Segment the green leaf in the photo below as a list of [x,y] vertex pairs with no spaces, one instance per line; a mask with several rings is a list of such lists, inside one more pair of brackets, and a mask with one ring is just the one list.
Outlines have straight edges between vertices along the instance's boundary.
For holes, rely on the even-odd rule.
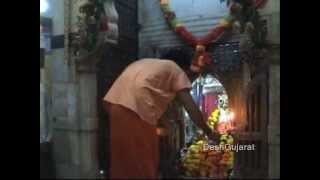
[[179,22],[177,19],[174,19],[169,22],[171,27],[174,28],[176,27]]

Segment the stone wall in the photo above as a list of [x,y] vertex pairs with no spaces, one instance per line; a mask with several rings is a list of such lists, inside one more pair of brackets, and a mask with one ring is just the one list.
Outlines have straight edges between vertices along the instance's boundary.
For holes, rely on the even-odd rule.
[[[65,48],[66,45],[57,49],[53,49],[51,53],[47,55],[44,71],[49,92],[52,99],[52,120],[53,136],[52,140],[53,144],[53,154],[55,162],[56,178],[97,178],[98,174],[97,139],[97,91],[96,72],[92,68],[95,64],[84,65],[79,69],[80,65],[68,56],[69,49]],[[49,0],[50,10],[44,15],[53,19],[53,36],[59,36],[69,34],[67,26],[69,21],[70,13],[66,14],[66,3],[74,4],[77,0]],[[117,21],[117,17],[110,16],[113,24]],[[112,34],[109,36],[116,37],[118,33]],[[111,26],[117,30],[116,24]],[[106,11],[114,10],[114,8],[110,8]]]
[[267,25],[268,29],[267,40],[272,44],[280,44],[280,0],[268,0],[264,8],[263,8],[259,11],[262,17],[263,18],[267,20]]
[[278,65],[272,65],[269,70],[269,125],[268,130],[269,138],[268,136],[269,148],[269,177],[272,178],[280,178],[280,66]]
[[269,20],[268,27],[268,35],[267,39],[270,44],[274,45],[270,50],[269,54],[267,58],[270,64],[269,67],[269,84],[269,88],[268,92],[269,96],[269,104],[268,130],[269,160],[269,178],[280,178],[280,0],[269,0],[264,9],[261,10],[261,14]]

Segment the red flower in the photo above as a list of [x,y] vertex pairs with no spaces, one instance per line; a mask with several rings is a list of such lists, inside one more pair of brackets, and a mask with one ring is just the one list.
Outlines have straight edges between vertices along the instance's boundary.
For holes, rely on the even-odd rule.
[[175,31],[178,33],[184,29],[186,28],[183,26],[179,26],[177,27],[176,27]]
[[187,44],[192,45],[190,46],[195,46],[197,43],[197,39],[188,31],[187,30],[184,26],[181,26],[176,28],[176,32],[180,35],[183,40],[187,42]]
[[218,26],[218,27],[214,29],[208,34],[200,40],[200,44],[202,44],[206,46],[210,44],[211,43],[212,43],[217,40],[217,39],[225,30],[225,28],[220,26]]

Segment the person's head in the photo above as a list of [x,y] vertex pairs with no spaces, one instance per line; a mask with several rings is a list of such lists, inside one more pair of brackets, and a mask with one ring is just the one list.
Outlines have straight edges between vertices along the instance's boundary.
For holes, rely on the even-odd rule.
[[184,70],[188,70],[191,64],[191,60],[192,58],[191,54],[186,51],[187,50],[179,49],[172,49],[162,55],[160,58],[163,59],[171,60],[175,62],[178,65]]
[[172,60],[173,61],[184,70],[190,79],[193,79],[194,75],[195,77],[196,75],[190,71],[190,69],[192,58],[192,54],[189,52],[183,49],[172,49],[167,52],[160,57],[162,59]]

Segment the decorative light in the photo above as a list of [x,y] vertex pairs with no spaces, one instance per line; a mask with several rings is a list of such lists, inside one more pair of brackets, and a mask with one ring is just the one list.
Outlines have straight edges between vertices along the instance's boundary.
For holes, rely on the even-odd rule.
[[235,116],[234,112],[230,112],[229,115],[230,120],[233,120]]
[[156,132],[158,136],[163,136],[167,133],[166,132],[164,128],[157,127],[159,128],[156,128]]
[[229,122],[233,120],[235,116],[234,112],[232,112],[228,110],[221,110],[220,119],[219,123],[220,122],[225,122],[225,123]]
[[40,0],[40,13],[43,13],[47,11],[49,7],[49,5],[47,1],[48,0]]
[[228,120],[227,116],[227,112],[225,110],[221,109],[220,112],[219,122],[223,123],[221,122],[227,122]]

